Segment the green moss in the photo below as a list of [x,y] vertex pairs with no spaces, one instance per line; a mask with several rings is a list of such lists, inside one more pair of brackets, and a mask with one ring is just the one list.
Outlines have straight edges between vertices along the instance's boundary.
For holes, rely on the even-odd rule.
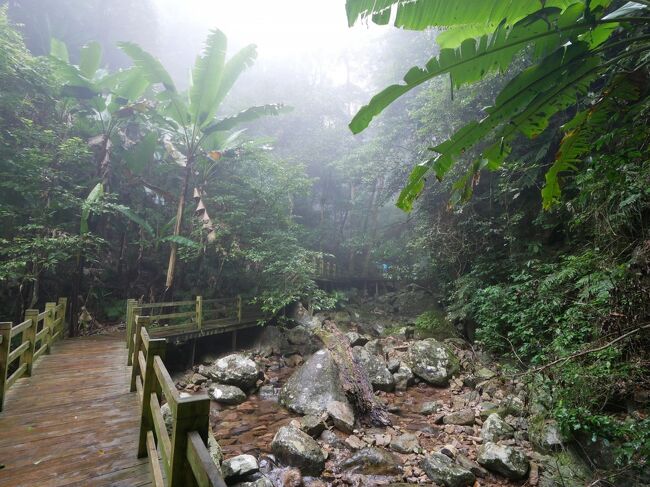
[[415,322],[416,329],[420,338],[434,338],[438,340],[443,340],[449,338],[459,337],[459,334],[452,324],[446,319],[443,312],[439,310],[433,309],[420,314],[416,319]]

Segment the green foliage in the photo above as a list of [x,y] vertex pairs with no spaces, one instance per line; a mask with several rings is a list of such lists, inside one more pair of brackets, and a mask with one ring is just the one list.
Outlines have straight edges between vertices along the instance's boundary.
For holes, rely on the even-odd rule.
[[446,318],[442,312],[438,310],[431,310],[421,314],[416,318],[415,323],[416,328],[425,336],[430,336],[439,340],[458,336],[458,334],[451,324]]
[[[483,169],[497,170],[511,153],[511,144],[521,135],[532,139],[540,135],[548,126],[554,115],[576,104],[576,100],[585,98],[594,80],[612,66],[629,58],[634,63],[641,65],[650,45],[642,27],[635,28],[636,13],[647,8],[642,4],[629,4],[608,14],[609,1],[544,4],[536,11],[530,2],[516,2],[518,7],[502,2],[484,2],[480,7],[470,0],[450,7],[446,4],[421,0],[410,2],[367,2],[363,0],[348,0],[347,5],[349,22],[354,23],[359,18],[370,17],[377,23],[386,23],[393,9],[397,11],[396,25],[422,30],[430,26],[451,27],[454,32],[443,37],[443,43],[451,43],[450,38],[460,39],[463,32],[475,36],[481,29],[478,24],[491,30],[479,37],[466,37],[457,48],[445,47],[422,68],[414,67],[405,75],[403,84],[392,85],[371,99],[369,104],[361,108],[350,124],[353,134],[364,130],[373,118],[399,97],[428,80],[449,73],[452,86],[456,87],[482,79],[492,70],[505,71],[518,53],[530,46],[533,64],[516,75],[496,97],[494,105],[486,109],[487,116],[479,121],[472,121],[458,129],[448,140],[429,149],[437,154],[414,167],[397,201],[398,207],[409,212],[424,188],[427,175],[432,171],[439,181],[448,173],[460,156],[479,143],[483,145],[467,176],[454,186],[454,191],[464,195],[455,197],[456,201],[467,198],[478,173]],[[546,206],[550,206],[559,193],[558,173],[571,167],[567,159],[561,156],[548,173],[546,188],[543,195]],[[620,25],[627,28],[626,36],[606,43]],[[632,19],[632,28],[624,23]],[[612,73],[620,72],[614,67]]]

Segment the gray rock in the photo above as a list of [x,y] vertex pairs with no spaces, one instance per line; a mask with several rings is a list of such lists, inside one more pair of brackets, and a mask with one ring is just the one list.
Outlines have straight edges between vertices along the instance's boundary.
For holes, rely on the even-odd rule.
[[479,464],[489,470],[503,475],[508,478],[515,480],[521,480],[527,476],[529,469],[529,462],[525,454],[515,448],[490,442],[483,444],[479,449],[477,460]]
[[235,386],[220,384],[215,384],[209,390],[208,395],[214,400],[222,404],[233,405],[240,404],[246,400],[246,394],[239,388]]
[[277,388],[272,384],[265,384],[260,387],[258,391],[258,396],[259,394],[260,399],[265,400],[276,401],[278,400],[279,388]]
[[189,382],[193,384],[200,385],[204,383],[208,380],[208,378],[198,373],[194,373],[190,378]]
[[420,444],[418,439],[416,435],[409,433],[405,433],[401,435],[393,438],[389,445],[390,449],[391,449],[399,453],[407,454],[417,452],[420,450]]
[[379,390],[389,392],[393,391],[395,387],[395,382],[392,375],[389,371],[384,360],[378,356],[371,354],[365,347],[354,347],[352,350],[355,358],[367,373],[374,390]]
[[482,426],[481,433],[481,438],[487,442],[496,442],[503,439],[508,439],[513,437],[515,432],[514,428],[508,424],[497,414],[493,413],[488,416]]
[[303,475],[318,476],[324,470],[325,464],[325,455],[316,441],[304,432],[290,426],[284,426],[279,429],[272,441],[271,448],[274,455],[282,462],[287,465],[297,467]]
[[332,359],[329,350],[319,350],[306,361],[299,369],[294,372],[282,389],[279,397],[280,403],[292,411],[299,414],[312,414],[319,415],[326,410],[327,405],[332,401],[348,402],[339,379],[338,367]]
[[264,476],[260,478],[253,481],[245,482],[238,483],[233,485],[233,487],[274,487],[273,481]]
[[485,478],[488,474],[487,470],[482,467],[477,463],[460,453],[457,453],[454,458],[457,464],[463,468],[473,473],[476,477],[481,478]]
[[350,434],[353,432],[355,420],[354,412],[351,406],[346,402],[336,401],[332,401],[327,404],[326,410],[334,426],[342,432]]
[[212,365],[205,369],[206,374],[217,383],[236,386],[244,390],[248,390],[254,387],[259,376],[259,371],[256,363],[247,357],[241,354],[232,354],[219,359]]
[[287,318],[288,318],[298,324],[308,328],[314,328],[321,325],[322,319],[314,316],[299,302],[298,302],[291,306],[287,313]]
[[560,431],[555,421],[543,422],[540,425],[538,420],[536,427],[529,428],[529,434],[531,442],[537,447],[544,451],[559,450],[561,449],[564,442]]
[[399,391],[403,391],[407,390],[407,388],[415,383],[415,377],[411,369],[405,364],[401,364],[398,371],[393,374],[393,378],[395,382],[395,389]]
[[369,341],[368,338],[356,332],[349,332],[345,334],[350,342],[350,346],[352,347],[359,346],[363,346]]
[[435,401],[429,401],[431,402],[426,402],[422,404],[420,411],[421,414],[425,415],[429,415],[437,413],[439,411],[440,407],[439,403]]
[[363,347],[371,354],[380,357],[384,357],[384,352],[383,347],[381,341],[377,339],[374,339],[367,342]]
[[433,453],[421,459],[420,466],[431,480],[446,487],[462,487],[474,485],[475,480],[475,476],[471,471],[454,464],[450,458],[440,453]]
[[228,482],[242,480],[247,476],[259,471],[259,466],[255,456],[244,454],[223,461],[221,465],[222,472],[224,479]]
[[171,409],[170,404],[166,403],[161,406],[161,412],[166,429],[170,437],[172,436],[173,432],[173,418]]
[[393,374],[395,374],[400,368],[401,363],[399,359],[395,358],[392,358],[388,360],[387,365],[388,370]]
[[457,411],[448,414],[443,417],[443,424],[447,424],[468,426],[472,426],[475,421],[475,415],[473,410],[469,409]]
[[219,469],[221,472],[221,463],[223,462],[224,456],[223,452],[218,442],[211,431],[209,431],[208,436],[208,450],[211,458],[214,463]]
[[321,433],[325,430],[326,426],[322,418],[318,416],[312,415],[307,415],[300,419],[300,429],[312,437],[315,438],[319,437]]
[[451,377],[459,371],[459,363],[455,355],[439,342],[433,339],[427,339],[412,343],[406,357],[405,361],[416,376],[433,385],[440,386],[447,386]]
[[374,447],[368,447],[360,449],[349,458],[342,462],[340,466],[341,470],[350,473],[359,473],[367,475],[394,475],[399,473],[401,469],[400,463],[396,457],[386,450]]
[[479,413],[480,418],[484,420],[491,414],[497,412],[499,406],[493,402],[485,401],[480,403],[479,403],[478,407]]

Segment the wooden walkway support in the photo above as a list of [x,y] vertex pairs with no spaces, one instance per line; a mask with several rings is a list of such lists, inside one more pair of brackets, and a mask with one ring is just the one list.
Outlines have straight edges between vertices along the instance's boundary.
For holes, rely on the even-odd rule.
[[141,411],[137,396],[129,392],[131,370],[125,366],[126,352],[123,336],[96,336],[61,341],[54,346],[51,354],[42,356],[34,365],[34,375],[18,380],[6,394],[5,409],[0,415],[0,464],[5,465],[0,471],[0,487],[111,486],[135,487],[153,485],[148,459],[137,457]]

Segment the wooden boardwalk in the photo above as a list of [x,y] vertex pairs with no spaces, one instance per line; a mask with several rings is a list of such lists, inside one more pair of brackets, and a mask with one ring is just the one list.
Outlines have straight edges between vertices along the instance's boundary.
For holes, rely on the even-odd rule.
[[0,466],[0,487],[109,486],[126,486],[130,487],[152,485],[148,458],[137,459],[137,448],[141,414],[137,394],[128,392],[132,368],[126,366],[128,356],[123,336],[94,336],[60,341],[55,344],[51,355],[43,355],[35,365],[32,377],[20,379],[7,393],[4,410],[0,415]]

